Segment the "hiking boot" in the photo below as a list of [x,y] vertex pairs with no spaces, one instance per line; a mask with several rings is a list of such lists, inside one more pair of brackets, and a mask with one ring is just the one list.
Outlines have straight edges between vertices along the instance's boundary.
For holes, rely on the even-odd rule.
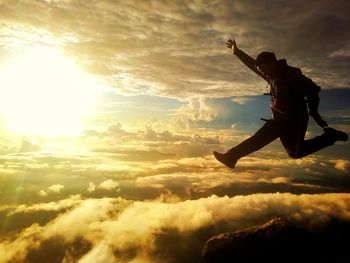
[[335,141],[347,141],[348,139],[348,135],[344,132],[337,130],[336,129],[327,127],[328,128],[324,128],[324,131],[326,135],[327,135]]
[[226,153],[227,154],[222,154],[218,152],[214,151],[213,154],[214,156],[217,160],[225,165],[230,168],[234,168],[236,163],[237,163],[238,159],[235,159],[230,156]]

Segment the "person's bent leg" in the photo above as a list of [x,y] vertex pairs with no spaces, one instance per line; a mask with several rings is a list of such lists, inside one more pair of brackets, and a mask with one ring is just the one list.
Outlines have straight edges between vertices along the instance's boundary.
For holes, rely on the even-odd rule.
[[245,156],[262,148],[276,139],[280,136],[280,130],[279,123],[273,120],[269,120],[252,136],[244,141],[238,145],[234,147],[229,150],[224,154],[219,153],[214,151],[214,155],[216,159],[231,168],[234,168],[237,161],[241,158]]
[[305,149],[304,140],[308,123],[308,114],[306,111],[304,114],[300,114],[292,118],[285,122],[281,129],[281,134],[280,139],[286,151],[290,157],[295,159],[300,158]]
[[293,158],[301,158],[309,155],[322,149],[332,145],[337,141],[347,141],[348,137],[346,133],[337,130],[332,128],[326,128],[325,127],[323,135],[317,136],[311,139],[303,141],[300,146],[299,151],[294,154]]
[[345,141],[349,138],[346,133],[336,130],[332,128],[325,128],[324,132],[321,136],[317,136],[311,139],[305,140],[304,139],[307,127],[308,118],[306,116],[302,116],[298,119],[290,120],[288,127],[283,127],[281,134],[281,141],[287,152],[289,156],[295,159],[301,158],[311,154],[320,150],[326,147],[334,144],[337,140]]

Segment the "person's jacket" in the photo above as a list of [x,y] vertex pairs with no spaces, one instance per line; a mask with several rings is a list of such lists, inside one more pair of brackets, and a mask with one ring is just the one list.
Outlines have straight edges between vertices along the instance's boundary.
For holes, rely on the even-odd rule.
[[[270,87],[271,101],[271,111],[275,120],[285,120],[300,116],[302,114],[307,113],[306,104],[307,102],[310,114],[317,112],[319,103],[319,91],[322,89],[310,79],[303,75],[301,69],[287,65],[286,59],[278,60],[279,70],[277,76],[272,79],[270,79],[260,73],[256,67],[256,61],[243,51],[238,49],[235,54],[245,65],[268,82]],[[306,97],[306,103],[304,102]]]

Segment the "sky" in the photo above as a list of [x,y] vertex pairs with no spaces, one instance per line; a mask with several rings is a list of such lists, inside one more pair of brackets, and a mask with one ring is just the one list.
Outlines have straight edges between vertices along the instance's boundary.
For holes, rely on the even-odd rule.
[[[319,111],[332,127],[350,133],[350,34],[349,1],[224,0],[210,1],[193,0],[189,1],[37,0],[0,0],[0,257],[3,262],[69,262],[89,263],[130,262],[134,263],[197,262],[205,241],[216,234],[262,223],[277,215],[304,225],[319,226],[333,219],[350,221],[350,159],[349,142],[341,142],[301,159],[290,159],[278,139],[261,150],[239,160],[234,171],[225,167],[213,158],[212,151],[225,151],[252,135],[264,122],[259,118],[270,118],[269,97],[262,94],[267,91],[267,83],[245,67],[225,46],[227,38],[235,38],[238,47],[254,57],[262,51],[272,51],[322,87]],[[310,118],[306,139],[322,134],[322,129]]]

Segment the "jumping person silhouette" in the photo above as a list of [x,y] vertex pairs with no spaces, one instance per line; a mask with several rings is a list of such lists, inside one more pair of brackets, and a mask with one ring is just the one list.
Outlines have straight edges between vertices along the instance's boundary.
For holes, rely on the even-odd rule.
[[[329,127],[327,123],[323,120],[318,112],[319,98],[319,91],[322,89],[310,79],[303,75],[300,69],[288,65],[285,59],[277,60],[275,54],[271,52],[262,52],[257,56],[256,60],[237,47],[235,40],[229,38],[226,43],[227,47],[232,49],[232,54],[236,56],[249,68],[268,82],[270,87],[272,119],[267,121],[254,135],[223,154],[215,151],[213,153],[216,159],[228,167],[233,169],[239,159],[247,155],[260,149],[279,137],[289,156],[296,159],[304,157],[333,144],[337,141],[347,141],[348,137],[346,133]],[[313,117],[317,124],[323,128],[324,133],[320,136],[308,140],[304,140],[308,122],[308,114]]]

